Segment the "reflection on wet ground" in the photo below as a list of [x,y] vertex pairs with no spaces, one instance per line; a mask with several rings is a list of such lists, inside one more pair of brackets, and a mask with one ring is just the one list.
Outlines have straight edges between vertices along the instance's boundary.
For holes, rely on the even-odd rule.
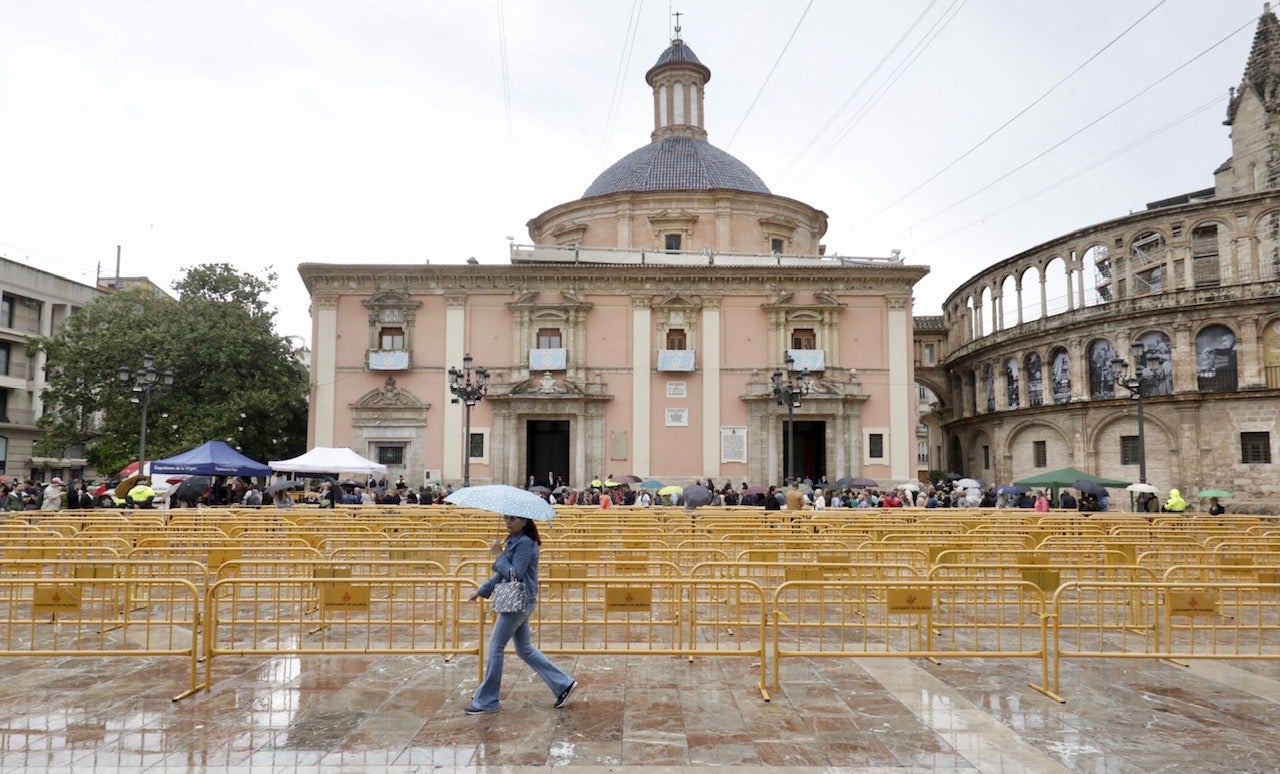
[[1060,680],[1067,703],[1058,704],[1026,686],[1039,680],[1034,666],[1014,660],[956,659],[940,663],[894,658],[788,660],[780,690],[765,704],[755,686],[757,671],[744,659],[612,656],[557,658],[583,685],[569,707],[556,711],[546,686],[516,660],[509,660],[500,713],[473,717],[461,712],[477,682],[474,659],[406,656],[219,658],[212,690],[173,703],[187,676],[181,659],[11,658],[0,661],[0,771],[364,771],[513,770],[557,765],[602,772],[622,765],[684,770],[713,766],[860,771],[958,770],[1051,772],[1275,771],[1280,762],[1280,663],[1200,661],[1184,665],[1146,660],[1065,661]]

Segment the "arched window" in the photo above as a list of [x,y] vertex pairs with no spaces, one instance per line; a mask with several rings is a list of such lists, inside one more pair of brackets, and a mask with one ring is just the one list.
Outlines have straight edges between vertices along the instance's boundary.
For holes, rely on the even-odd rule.
[[1072,389],[1070,367],[1070,356],[1065,348],[1059,347],[1051,351],[1050,358],[1052,370],[1052,386],[1053,404],[1058,405],[1069,403],[1072,395]]
[[1116,356],[1116,352],[1111,342],[1105,339],[1099,339],[1092,342],[1088,347],[1088,372],[1090,395],[1090,399],[1111,399],[1115,397],[1115,376],[1111,360]]
[[1016,358],[1010,358],[1005,361],[1006,393],[1007,407],[1011,410],[1020,408],[1019,389],[1019,366]]
[[1024,365],[1028,387],[1028,403],[1030,407],[1039,407],[1044,405],[1043,386],[1043,372],[1041,356],[1036,352],[1030,352],[1024,359]]
[[1162,332],[1154,331],[1142,335],[1136,340],[1143,345],[1143,362],[1134,364],[1135,371],[1141,380],[1143,394],[1147,397],[1169,395],[1173,394],[1173,368],[1171,342],[1168,336]]
[[3,436],[0,436],[0,473],[7,473],[7,437]]
[[1263,348],[1263,363],[1266,386],[1270,389],[1280,388],[1280,320],[1272,320],[1264,329],[1262,338]]
[[994,373],[992,365],[989,363],[984,366],[983,374],[986,388],[986,411],[989,413],[995,411],[995,390]]
[[1196,347],[1198,386],[1199,392],[1235,392],[1238,387],[1236,344],[1236,337],[1233,331],[1222,325],[1210,325],[1200,331],[1196,337]]

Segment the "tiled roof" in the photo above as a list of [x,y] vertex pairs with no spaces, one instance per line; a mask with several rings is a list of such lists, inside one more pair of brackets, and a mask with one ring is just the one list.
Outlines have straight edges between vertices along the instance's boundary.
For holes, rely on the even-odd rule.
[[653,66],[646,73],[646,81],[648,81],[655,70],[670,64],[679,64],[694,65],[702,69],[705,73],[705,79],[710,80],[710,70],[699,60],[690,47],[685,44],[679,39],[675,39],[670,45],[660,56]]
[[584,194],[584,198],[616,193],[675,190],[735,190],[769,194],[769,190],[760,177],[745,164],[726,152],[714,147],[705,140],[684,136],[668,136],[640,148],[619,160],[597,177]]
[[946,330],[943,315],[917,315],[913,317],[914,325],[914,329],[918,331],[942,331]]

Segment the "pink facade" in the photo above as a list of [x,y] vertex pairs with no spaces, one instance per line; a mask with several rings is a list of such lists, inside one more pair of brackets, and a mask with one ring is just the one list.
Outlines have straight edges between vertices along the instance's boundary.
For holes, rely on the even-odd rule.
[[[313,300],[311,441],[315,445],[349,445],[412,481],[523,483],[553,472],[575,486],[599,477],[633,474],[679,484],[707,478],[769,484],[792,474],[808,477],[864,476],[887,482],[915,478],[915,411],[910,292],[928,268],[903,264],[900,258],[848,258],[824,254],[825,214],[803,203],[773,194],[746,165],[706,142],[703,94],[711,72],[677,39],[645,76],[655,92],[653,140],[606,169],[579,200],[555,206],[530,221],[531,246],[514,246],[505,264],[345,266],[306,263],[299,268]],[[470,408],[452,399],[448,371],[463,366],[465,356],[488,372],[487,394]],[[774,372],[805,386],[797,406],[775,399]]]

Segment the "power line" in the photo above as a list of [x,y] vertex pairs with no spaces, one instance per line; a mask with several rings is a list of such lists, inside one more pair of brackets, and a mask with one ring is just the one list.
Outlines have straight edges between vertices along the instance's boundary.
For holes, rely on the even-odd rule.
[[975,191],[912,225],[912,230],[942,215],[978,195],[1037,161],[1125,107],[1154,88],[1159,85],[1255,23],[1258,17],[1255,16],[1207,48],[1113,107],[1070,134],[1011,170],[997,177]]
[[1158,128],[1129,144],[1019,199],[982,216],[967,224],[932,239],[920,245],[921,248],[937,243],[968,229],[981,224],[987,220],[1040,196],[1120,156],[1212,107],[1222,102],[1225,96],[1219,95],[1189,112]]
[[633,0],[632,9],[628,19],[628,26],[624,36],[624,43],[607,116],[599,157],[602,163],[607,152],[616,124],[617,115],[626,72],[629,68],[629,64],[634,47],[643,0]]
[[820,138],[826,131],[859,95],[864,87],[869,83],[903,43],[912,33],[939,0],[931,0],[915,19],[874,67],[855,88],[842,104],[789,162],[786,169],[790,170]]
[[983,146],[1010,125],[1045,99],[1067,81],[1115,44],[1168,1],[1160,0],[1155,5],[1106,44],[1035,99],[1012,116],[976,144],[919,184],[879,211],[876,216],[882,215],[927,185]]
[[968,0],[953,0],[952,4],[944,11],[942,15],[899,63],[862,108],[846,122],[840,133],[830,140],[821,153],[805,170],[803,174],[807,174],[817,168],[844,140],[856,125],[861,122],[896,83],[932,44],[966,4]]
[[500,50],[500,57],[506,124],[508,137],[509,151],[514,152],[514,139],[509,80],[509,75],[503,4],[503,0],[497,0],[497,13]]
[[738,125],[735,129],[726,145],[726,150],[730,147],[760,98],[768,83],[791,44],[813,4],[814,0],[809,1],[767,75]]

